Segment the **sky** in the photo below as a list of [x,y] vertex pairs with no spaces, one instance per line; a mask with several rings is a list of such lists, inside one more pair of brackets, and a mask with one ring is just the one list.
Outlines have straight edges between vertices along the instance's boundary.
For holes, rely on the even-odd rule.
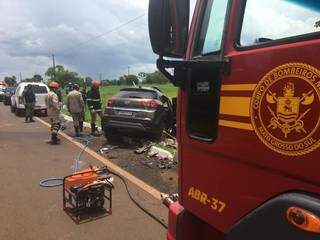
[[[0,77],[15,75],[19,77],[20,71],[23,78],[31,77],[35,74],[43,75],[47,68],[52,66],[52,54],[54,54],[57,65],[61,64],[70,70],[78,72],[82,77],[89,76],[98,79],[101,73],[102,79],[113,79],[127,73],[129,65],[130,73],[149,72],[156,70],[155,62],[157,56],[152,53],[149,39],[147,18],[148,0],[69,0],[65,1],[59,0],[1,0],[0,5],[1,12],[0,31]],[[132,23],[117,28],[132,19]]]

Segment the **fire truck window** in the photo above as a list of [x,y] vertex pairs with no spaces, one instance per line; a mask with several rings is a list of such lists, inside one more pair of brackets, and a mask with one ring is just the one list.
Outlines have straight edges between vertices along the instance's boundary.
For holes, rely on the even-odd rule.
[[222,40],[227,9],[228,1],[224,0],[208,0],[207,3],[201,28],[200,34],[198,42],[198,53],[205,55],[211,53],[220,51],[221,49]]
[[318,32],[320,31],[320,1],[290,0],[271,0],[265,1],[247,0],[241,33],[240,42],[241,46],[249,46],[265,42],[296,36]]

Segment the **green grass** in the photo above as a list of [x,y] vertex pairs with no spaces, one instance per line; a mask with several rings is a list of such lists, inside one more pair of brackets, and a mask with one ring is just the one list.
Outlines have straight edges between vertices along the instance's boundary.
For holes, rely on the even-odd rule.
[[[131,86],[105,86],[107,87],[102,87],[100,88],[100,92],[103,108],[106,104],[109,98],[110,98],[114,95],[122,88],[129,87],[133,87]],[[157,84],[159,85],[153,84],[145,84],[141,86],[149,87],[154,86],[158,88],[166,95],[171,99],[177,96],[177,87],[173,86],[173,85],[169,83],[167,84]],[[85,118],[87,122],[90,122],[90,114],[88,110],[86,110],[86,118]],[[67,110],[63,110],[62,112],[67,115],[70,115]],[[63,98],[66,103],[66,96],[64,94]],[[100,121],[97,121],[98,125],[100,125]]]
[[170,146],[163,146],[163,145],[159,143],[155,143],[154,146],[165,150],[169,152],[174,155],[176,154],[177,150],[177,149]]

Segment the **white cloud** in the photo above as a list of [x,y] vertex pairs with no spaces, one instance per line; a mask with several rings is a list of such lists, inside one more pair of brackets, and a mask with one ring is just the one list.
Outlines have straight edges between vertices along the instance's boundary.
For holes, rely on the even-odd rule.
[[51,54],[56,53],[57,64],[62,64],[80,73],[84,76],[89,75],[96,78],[101,72],[107,78],[113,78],[125,73],[129,64],[134,73],[136,67],[139,71],[155,70],[155,57],[150,47],[146,15],[128,25],[94,40],[90,40],[95,36],[108,31],[136,17],[147,13],[148,0],[94,0],[90,1],[80,0],[57,1],[53,0],[40,1],[36,0],[11,0],[9,1],[0,1],[1,16],[0,29],[0,74],[7,73],[17,74],[21,71],[25,77],[29,77],[36,73],[42,74],[51,64]]

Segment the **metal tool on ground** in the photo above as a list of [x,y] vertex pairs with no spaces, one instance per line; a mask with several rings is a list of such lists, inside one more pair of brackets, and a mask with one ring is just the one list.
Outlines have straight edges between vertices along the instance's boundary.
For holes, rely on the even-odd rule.
[[[96,215],[96,217],[90,216],[90,220],[94,220],[103,217],[107,214],[112,214],[112,191],[113,187],[111,175],[117,176],[124,184],[127,192],[130,199],[135,205],[165,228],[167,228],[167,225],[164,220],[159,218],[150,212],[139,203],[132,195],[130,191],[126,180],[122,176],[115,172],[108,170],[107,167],[91,167],[87,169],[79,172],[75,171],[80,167],[80,159],[85,150],[89,145],[93,138],[89,136],[86,138],[75,138],[85,143],[85,145],[77,155],[75,158],[74,173],[64,178],[51,178],[40,180],[40,186],[45,187],[54,187],[63,186],[63,208],[68,215],[77,223],[82,223],[82,217],[91,210],[100,210],[103,214],[104,206],[104,197],[109,201],[109,207],[105,210],[105,214]],[[61,181],[61,183],[56,183],[56,181]],[[108,195],[104,194],[107,190]],[[54,182],[53,184],[49,184],[50,182]]]
[[[112,178],[106,166],[104,167],[94,167],[90,166],[90,168],[73,174],[65,177],[63,180],[63,208],[70,217],[75,220],[76,223],[79,224],[85,214],[88,213],[90,214],[90,220],[94,220],[98,217],[102,217],[108,214],[112,214],[112,190],[114,187],[112,183]],[[109,200],[109,205],[107,209],[104,208],[105,199]],[[94,213],[98,214],[96,218],[92,217],[93,212]]]

